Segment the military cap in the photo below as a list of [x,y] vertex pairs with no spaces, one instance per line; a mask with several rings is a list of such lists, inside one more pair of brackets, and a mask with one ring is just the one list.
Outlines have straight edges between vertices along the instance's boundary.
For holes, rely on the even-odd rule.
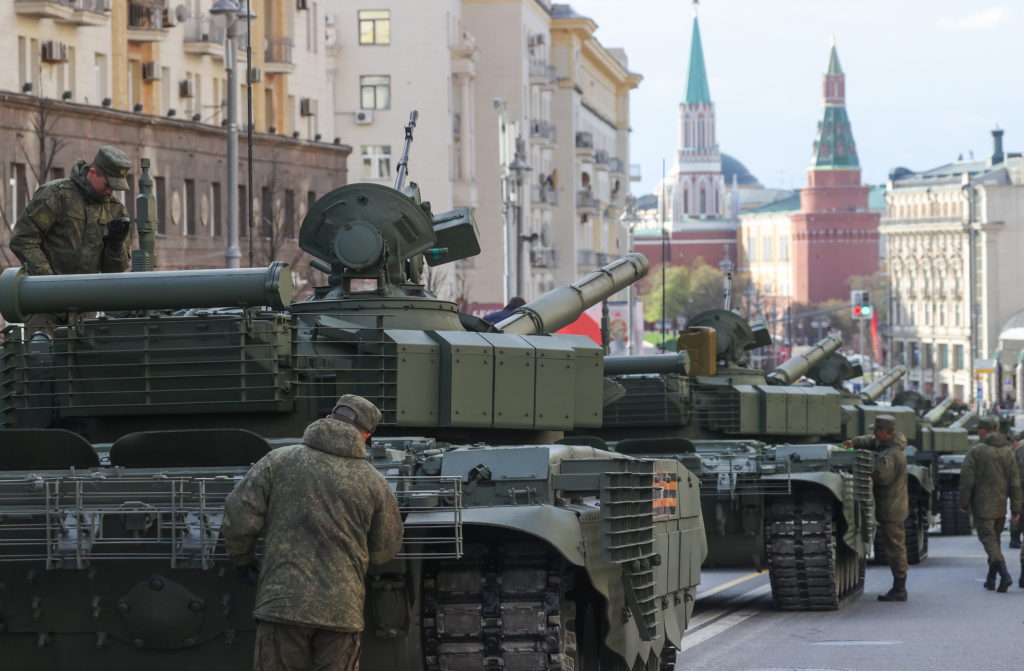
[[997,430],[999,426],[998,421],[995,417],[987,416],[979,419],[977,423],[977,428],[992,431]]
[[95,155],[92,166],[102,173],[112,190],[124,191],[129,188],[126,178],[131,168],[131,162],[126,154],[118,148],[111,146],[101,146]]
[[345,394],[340,397],[332,410],[331,417],[338,420],[347,422],[369,433],[373,433],[382,418],[382,413],[374,404],[361,396],[350,394]]
[[872,428],[876,430],[880,429],[885,430],[895,430],[895,417],[887,414],[880,414],[875,417]]

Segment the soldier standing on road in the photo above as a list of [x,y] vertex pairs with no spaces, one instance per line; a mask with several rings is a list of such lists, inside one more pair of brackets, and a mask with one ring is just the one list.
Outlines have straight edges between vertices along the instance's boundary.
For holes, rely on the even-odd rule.
[[[1022,528],[1021,519],[1010,523],[1010,538],[1009,549],[1022,549],[1021,556],[1021,560],[1022,572],[1020,586],[1024,588],[1024,551],[1021,540],[1022,532]],[[1024,478],[1024,444],[1020,443],[1023,435],[1019,434],[1011,440],[1011,446],[1014,452],[1018,467],[1022,474],[1022,478]]]
[[[961,512],[972,512],[978,536],[987,553],[989,569],[984,587],[989,590],[995,589],[999,592],[1006,592],[1013,581],[1001,552],[999,537],[1004,526],[1007,498],[1010,498],[1011,521],[1019,520],[1023,496],[1020,472],[1012,452],[1008,449],[1006,437],[997,431],[999,422],[993,417],[982,417],[978,423],[978,435],[982,440],[969,450],[962,465],[960,491],[961,502],[966,506]],[[994,586],[997,574],[1000,578],[999,587]]]
[[[1024,492],[1024,436],[1018,434],[1016,441],[1015,458],[1021,477],[1022,492]],[[1024,588],[1024,549],[1023,547],[1020,554],[1021,574],[1018,584],[1020,588]],[[1022,527],[1019,516],[1016,523],[1018,530]],[[1020,512],[1024,513],[1024,508]]]
[[[129,268],[130,222],[123,204],[112,197],[114,191],[128,190],[127,176],[132,165],[125,153],[113,146],[102,146],[97,152],[91,165],[80,159],[73,164],[70,177],[48,182],[38,189],[17,220],[9,247],[30,275],[41,275],[122,272]],[[52,326],[66,322],[66,315],[41,314],[30,317],[26,324],[30,328],[49,330]]]
[[[401,546],[403,527],[397,503],[386,481],[366,459],[365,442],[382,418],[377,407],[361,396],[343,395],[328,416],[307,426],[301,444],[274,449],[254,465],[227,499],[222,532],[238,577],[245,584],[258,584],[254,614],[258,624],[254,656],[254,671],[357,671],[363,627],[364,586],[368,565],[385,563],[394,557]],[[257,536],[266,530],[262,569],[255,558]]]
[[895,417],[883,414],[875,417],[872,435],[861,436],[845,442],[854,449],[865,449],[874,452],[875,459],[872,476],[877,520],[882,541],[893,578],[893,587],[886,593],[877,597],[879,601],[906,601],[908,597],[906,586],[908,570],[905,523],[909,510],[907,480],[906,437],[895,429]]

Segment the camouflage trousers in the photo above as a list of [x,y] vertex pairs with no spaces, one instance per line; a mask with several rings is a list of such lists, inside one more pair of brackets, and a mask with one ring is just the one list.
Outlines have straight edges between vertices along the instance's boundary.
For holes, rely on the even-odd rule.
[[988,559],[990,565],[997,562],[1004,562],[1005,560],[1000,547],[1000,536],[1005,524],[1005,518],[1001,517],[996,519],[981,518],[975,517],[974,519],[978,537],[986,552]]
[[907,578],[908,568],[905,529],[905,522],[879,521],[878,526],[887,561],[894,578]]
[[361,645],[361,632],[341,632],[296,625],[259,621],[257,628],[253,671],[358,671]]

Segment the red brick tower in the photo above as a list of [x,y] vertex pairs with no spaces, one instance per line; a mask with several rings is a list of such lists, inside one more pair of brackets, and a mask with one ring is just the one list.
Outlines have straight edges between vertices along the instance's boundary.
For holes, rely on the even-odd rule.
[[793,280],[793,297],[796,302],[813,303],[849,297],[847,281],[850,276],[873,274],[879,267],[879,214],[868,211],[869,188],[861,184],[861,172],[851,128],[845,107],[845,77],[833,42],[827,71],[823,77],[824,111],[818,129],[811,165],[808,171],[808,187],[801,191],[801,210],[792,216]]

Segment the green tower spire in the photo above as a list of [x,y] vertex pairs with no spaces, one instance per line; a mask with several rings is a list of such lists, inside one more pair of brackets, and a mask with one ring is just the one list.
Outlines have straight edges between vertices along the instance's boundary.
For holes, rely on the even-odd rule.
[[845,107],[845,75],[841,68],[835,43],[833,39],[829,61],[823,84],[825,103],[822,119],[819,123],[810,167],[815,170],[846,170],[859,169],[859,162],[849,119]]
[[684,103],[712,103],[710,95],[702,48],[698,20],[695,14],[693,24],[688,80],[685,99]]

